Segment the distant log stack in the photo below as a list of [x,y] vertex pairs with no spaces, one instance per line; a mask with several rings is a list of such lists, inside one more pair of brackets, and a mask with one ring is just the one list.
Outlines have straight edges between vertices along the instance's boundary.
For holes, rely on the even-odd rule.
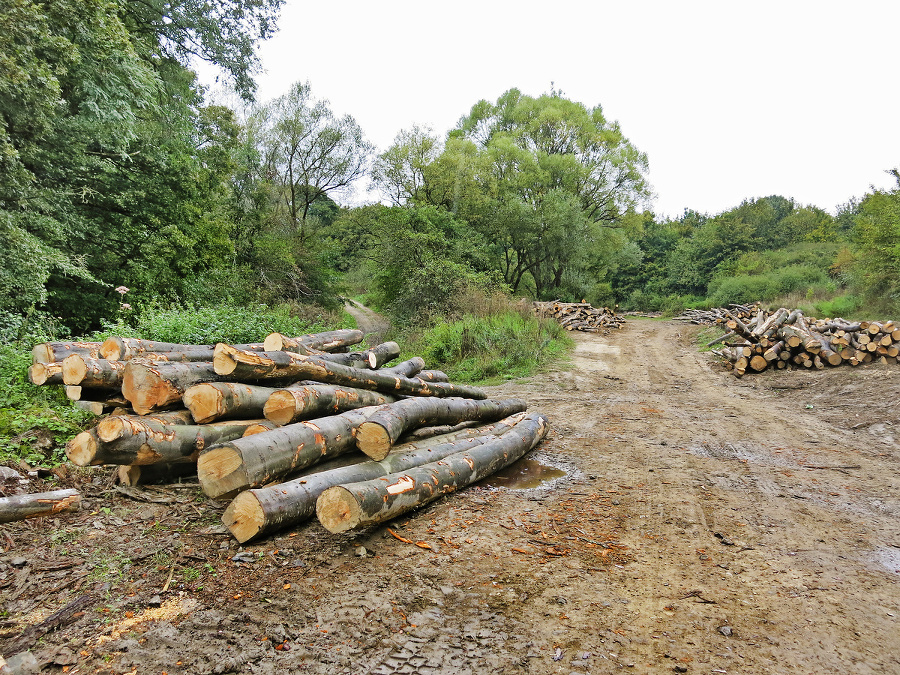
[[565,303],[557,301],[547,302],[536,302],[532,303],[536,315],[553,318],[568,331],[576,330],[586,332],[602,332],[607,333],[612,329],[621,328],[625,323],[624,317],[615,313],[612,309],[607,307],[595,308],[588,302],[574,303]]
[[[538,414],[525,415],[526,403],[518,400],[490,400],[480,388],[451,383],[444,372],[427,370],[420,356],[382,369],[401,354],[399,345],[389,342],[352,352],[347,349],[363,340],[362,332],[344,330],[293,337],[273,333],[262,342],[244,345],[189,345],[110,337],[105,343],[57,343],[36,346],[29,376],[32,383],[65,385],[67,396],[97,413],[114,411],[67,443],[67,457],[78,466],[117,465],[117,478],[124,486],[196,476],[208,497],[236,499],[223,518],[240,542],[312,517],[317,497],[327,489],[405,471],[439,460],[440,487],[411,499],[373,516],[378,522],[487,475],[531,449],[546,433],[546,420]],[[332,519],[343,506],[325,507]]]
[[900,362],[900,323],[869,321],[854,322],[839,318],[818,319],[804,316],[800,310],[779,309],[773,312],[765,311],[757,304],[752,306],[738,305],[710,310],[689,310],[676,319],[697,324],[718,326],[727,332],[709,343],[708,347],[723,344],[715,353],[726,359],[726,366],[738,378],[750,372],[761,372],[770,368],[782,369],[810,368],[821,369],[845,364],[855,366],[866,363],[878,362],[886,364]]

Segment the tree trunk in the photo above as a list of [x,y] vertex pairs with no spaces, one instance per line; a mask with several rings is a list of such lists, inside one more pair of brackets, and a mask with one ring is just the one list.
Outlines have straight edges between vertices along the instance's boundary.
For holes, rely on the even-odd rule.
[[26,494],[0,498],[0,523],[7,523],[34,517],[54,515],[61,512],[75,509],[82,498],[76,489],[64,489],[44,493]]
[[[186,361],[212,360],[212,356],[205,357],[206,352],[214,349],[214,345],[191,345],[161,342],[113,336],[107,339],[100,348],[100,357],[112,361],[125,361],[145,356],[149,354],[173,354],[169,360]],[[263,347],[261,343],[254,344],[240,345],[240,348],[250,351],[262,351]]]
[[288,337],[278,333],[273,333],[266,337],[264,343],[264,351],[286,351],[307,354],[311,351],[322,351],[329,352],[341,347],[351,346],[362,342],[364,335],[362,331],[354,329],[343,329],[294,337]]
[[80,466],[107,464],[142,465],[161,463],[194,462],[201,450],[215,444],[230,441],[240,437],[248,426],[257,420],[236,420],[203,425],[168,423],[149,417],[127,416],[114,416],[101,421],[94,434],[95,444],[81,445],[73,440],[67,448],[67,455],[72,462]]
[[51,385],[58,384],[63,384],[62,362],[50,362],[48,363],[35,363],[30,366],[28,370],[28,378],[31,383],[38,386],[47,384]]
[[72,354],[81,354],[90,358],[100,358],[99,354],[101,343],[97,342],[50,342],[36,345],[32,350],[33,363],[48,363],[61,362],[68,356]]
[[[194,385],[185,390],[181,400],[190,411],[196,424],[205,424],[216,420],[240,418],[249,419],[262,418],[266,401],[275,393],[282,390],[272,387],[266,387],[230,382],[210,382]],[[286,388],[287,390],[304,386],[295,384]]]
[[377,479],[331,487],[324,491],[317,500],[316,510],[319,521],[325,528],[334,533],[380,523],[431,502],[444,495],[483,479],[520,458],[538,444],[547,435],[548,419],[542,415],[536,415],[531,424],[520,423],[497,439],[470,449],[418,467],[390,474]]
[[186,389],[192,385],[204,382],[222,381],[229,379],[216,373],[211,362],[174,363],[144,363],[129,361],[125,367],[121,391],[137,413],[142,414],[179,404]]
[[273,391],[263,406],[263,417],[284,426],[300,420],[324,416],[364,407],[382,405],[396,401],[395,397],[373,391],[333,385],[318,384]]
[[494,440],[518,424],[529,424],[523,412],[494,424],[427,439],[397,447],[396,451],[380,463],[366,458],[348,465],[331,466],[340,463],[340,459],[325,465],[318,465],[304,475],[283,483],[240,493],[225,510],[222,520],[238,541],[242,543],[307,520],[315,514],[316,499],[325,490],[333,486],[370,480],[425,464]]
[[526,410],[527,406],[524,401],[513,399],[501,401],[492,399],[476,400],[461,398],[409,398],[382,407],[359,427],[356,438],[357,447],[368,456],[377,461],[384,459],[402,434],[410,429],[428,425],[453,424],[473,420],[489,422]]
[[350,411],[337,415],[288,425],[266,432],[238,439],[212,447],[201,453],[198,459],[198,475],[203,491],[211,498],[228,498],[245,489],[260,486],[325,459],[336,457],[355,448],[355,431],[378,407],[369,407]]
[[65,358],[62,365],[63,380],[65,384],[96,388],[121,388],[126,362],[90,358],[79,354],[74,354]]
[[359,369],[332,363],[313,356],[306,356],[285,352],[269,352],[255,353],[241,350],[225,344],[218,344],[216,350],[215,373],[240,381],[281,377],[304,378],[322,382],[401,395],[446,397],[453,396],[480,399],[486,398],[486,393],[477,388],[441,382],[429,383],[423,380],[382,374],[378,371]]

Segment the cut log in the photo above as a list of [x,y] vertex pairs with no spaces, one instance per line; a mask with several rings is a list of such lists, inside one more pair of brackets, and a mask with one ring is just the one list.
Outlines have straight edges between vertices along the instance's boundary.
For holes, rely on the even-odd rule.
[[[125,361],[151,354],[163,354],[170,353],[174,356],[169,360],[188,361],[211,361],[212,356],[203,356],[209,351],[213,349],[214,345],[191,345],[118,337],[113,336],[107,339],[100,348],[99,356],[110,361]],[[241,348],[250,351],[263,351],[262,343],[241,345]]]
[[44,363],[33,363],[28,370],[28,378],[31,383],[38,386],[44,385],[63,384],[62,363],[56,362]]
[[761,372],[767,368],[769,362],[762,356],[757,354],[757,355],[752,356],[748,364],[751,369],[757,372]]
[[317,465],[315,471],[283,483],[240,493],[225,510],[221,520],[239,542],[243,543],[310,519],[315,513],[316,498],[326,489],[338,485],[373,479],[442,459],[447,456],[495,440],[518,423],[528,424],[521,413],[494,424],[400,446],[385,460],[378,462],[363,457],[366,461],[357,461],[350,465],[332,467],[330,462],[327,466]]
[[[413,358],[399,363],[394,366],[380,369],[380,373],[384,375],[389,375],[407,377],[420,376],[425,366],[424,360],[420,357],[413,357]],[[447,381],[449,380],[432,379],[428,377],[421,377],[427,381]],[[441,371],[427,371],[430,372],[438,373]]]
[[216,373],[212,363],[206,362],[176,363],[144,363],[129,360],[125,368],[122,384],[122,393],[139,415],[181,404],[184,391],[192,385],[204,382],[220,381],[228,379]]
[[360,343],[364,338],[364,332],[354,329],[343,329],[294,337],[288,337],[278,333],[272,333],[264,339],[264,351],[287,351],[306,354],[316,350],[329,352],[341,347],[345,347]]
[[68,385],[80,385],[84,387],[103,388],[116,388],[121,387],[125,366],[124,362],[90,358],[79,354],[74,354],[65,358],[62,364],[63,382]]
[[461,398],[409,398],[382,407],[359,427],[356,438],[357,447],[368,456],[377,461],[385,458],[402,434],[407,430],[428,425],[455,424],[464,421],[492,422],[515,413],[526,411],[527,406],[524,401],[518,399],[502,400],[476,400]]
[[196,476],[196,465],[192,463],[161,463],[149,465],[123,465],[118,467],[117,476],[119,483],[126,486],[131,486],[151,484],[161,484],[178,482],[183,478]]
[[454,396],[478,399],[486,398],[486,393],[478,388],[455,384],[438,382],[430,383],[420,379],[386,375],[374,370],[359,369],[328,362],[315,356],[307,356],[286,352],[248,352],[223,343],[217,345],[214,363],[215,373],[239,381],[276,378],[304,378],[326,383],[348,386],[400,395],[449,397]]
[[333,385],[318,384],[273,391],[263,406],[263,416],[267,419],[282,425],[290,424],[299,420],[325,416],[363,407],[384,405],[396,401],[395,397],[373,391]]
[[88,401],[101,403],[106,406],[113,407],[123,407],[128,406],[128,401],[121,395],[121,391],[117,389],[105,389],[84,387],[80,385],[66,385],[64,388],[67,398],[74,401]]
[[334,533],[383,522],[433,501],[441,496],[481,480],[517,460],[538,444],[546,434],[548,426],[547,418],[538,414],[532,424],[519,423],[511,430],[495,440],[462,452],[450,455],[441,460],[371,480],[327,488],[318,498],[316,508],[317,517],[324,527]]
[[[449,377],[445,372],[438,370],[422,370],[416,376],[416,378],[429,382],[441,382],[445,383],[449,382]],[[383,374],[384,370],[381,371]]]
[[281,425],[275,422],[268,420],[262,419],[247,427],[241,437],[246,437],[279,428]]
[[0,498],[0,523],[7,523],[34,517],[55,515],[59,513],[77,508],[81,498],[77,490],[71,489],[65,489],[48,492],[18,495]]
[[400,346],[395,342],[385,342],[365,351],[336,354],[324,353],[318,357],[334,363],[360,368],[376,369],[400,356]]
[[75,464],[81,466],[108,464],[143,465],[162,463],[195,462],[200,451],[212,445],[239,438],[247,427],[257,420],[235,420],[204,425],[180,424],[168,424],[152,417],[130,416],[115,416],[102,420],[97,427],[95,436],[96,442],[90,447],[72,441],[67,447],[67,457]]
[[[182,398],[184,404],[190,411],[196,423],[201,424],[218,420],[239,418],[250,419],[262,418],[266,401],[280,389],[273,387],[266,387],[230,382],[208,382],[194,385],[186,389]],[[304,387],[295,383],[286,388],[287,390]]]
[[242,490],[260,486],[323,460],[339,456],[355,448],[355,431],[378,407],[370,407],[350,411],[337,415],[288,425],[269,431],[238,439],[212,447],[201,453],[198,459],[198,476],[204,492],[212,498],[228,498]]
[[92,358],[98,358],[101,345],[99,342],[50,342],[36,345],[32,350],[32,355],[33,363],[46,363],[61,362],[68,356],[72,354],[80,354]]

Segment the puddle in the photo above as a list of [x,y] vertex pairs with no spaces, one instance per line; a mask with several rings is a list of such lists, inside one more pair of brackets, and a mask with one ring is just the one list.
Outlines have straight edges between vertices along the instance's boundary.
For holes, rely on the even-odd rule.
[[900,574],[900,549],[889,547],[885,547],[874,550],[873,554],[873,560],[889,572],[896,574]]
[[538,488],[544,483],[568,475],[565,471],[551,466],[545,465],[535,459],[521,459],[489,477],[480,483],[484,487],[501,487],[520,490]]

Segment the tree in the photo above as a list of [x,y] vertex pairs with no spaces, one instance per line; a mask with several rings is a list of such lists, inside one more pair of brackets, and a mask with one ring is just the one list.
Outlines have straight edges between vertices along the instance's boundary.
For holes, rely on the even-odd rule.
[[327,101],[313,100],[309,83],[295,83],[287,94],[260,108],[254,115],[254,122],[258,125],[261,154],[267,174],[278,189],[278,207],[285,222],[299,233],[301,245],[307,239],[307,218],[313,203],[327,194],[345,189],[365,173],[373,147],[365,138],[357,122],[349,114],[339,118],[329,109]]
[[891,190],[875,190],[860,202],[853,232],[855,260],[852,267],[852,276],[865,296],[876,304],[896,309],[900,302],[900,171],[895,169],[890,171],[897,182],[897,187]]
[[397,206],[425,202],[427,195],[427,176],[428,168],[438,157],[442,148],[439,140],[430,129],[415,126],[410,130],[403,130],[397,134],[392,145],[376,159],[371,172],[372,182],[387,196],[391,203]]

